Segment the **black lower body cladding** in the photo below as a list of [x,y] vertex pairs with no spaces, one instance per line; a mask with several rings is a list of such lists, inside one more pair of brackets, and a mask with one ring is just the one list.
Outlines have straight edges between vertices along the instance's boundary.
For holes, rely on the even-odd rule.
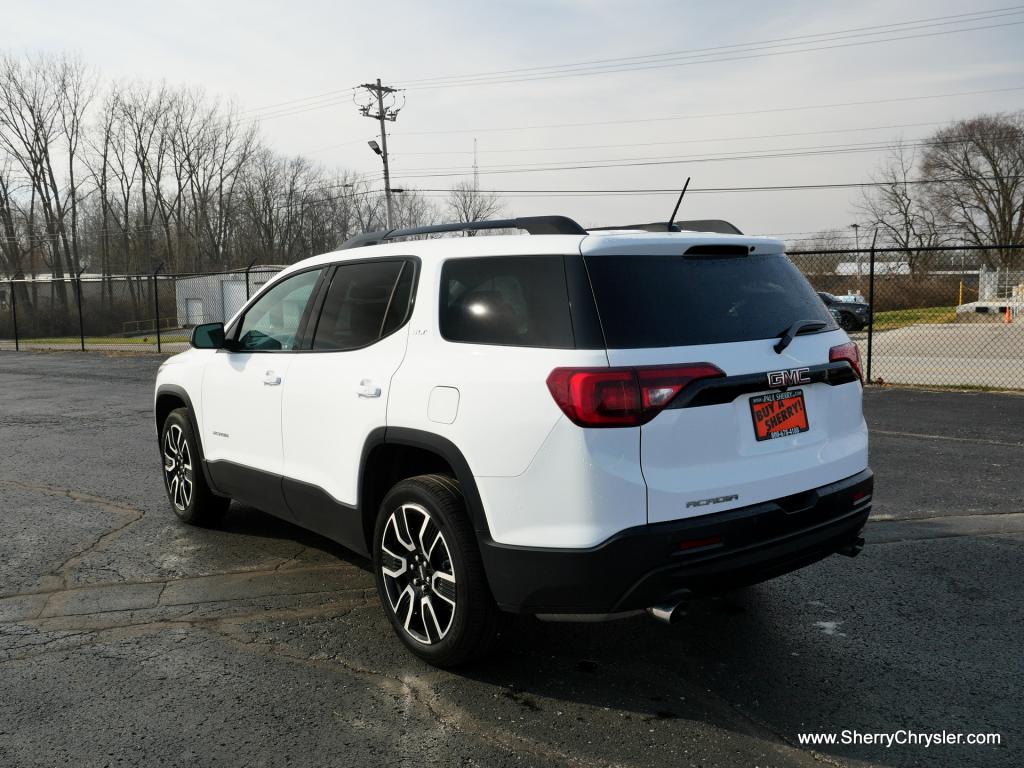
[[482,555],[492,591],[501,609],[522,613],[606,614],[648,607],[676,596],[712,594],[766,580],[802,567],[857,544],[870,511],[873,475],[869,469],[847,479],[799,494],[733,510],[628,529],[590,549],[555,549],[507,546],[489,540],[481,542]]

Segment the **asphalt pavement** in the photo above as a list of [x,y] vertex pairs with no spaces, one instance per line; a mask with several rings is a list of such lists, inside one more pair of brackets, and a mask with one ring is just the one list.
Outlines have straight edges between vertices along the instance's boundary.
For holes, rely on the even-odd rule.
[[[1012,324],[995,323],[919,324],[875,333],[872,346],[872,379],[877,382],[943,387],[972,387],[1014,390],[1024,389],[1024,318]],[[850,335],[860,346],[862,358],[867,360],[867,333],[862,331]]]
[[[163,494],[150,405],[157,356],[0,352],[0,766],[230,765],[701,766],[1015,766],[1021,764],[1024,600],[1024,396],[873,388],[865,396],[876,479],[875,509],[864,552],[856,559],[837,557],[735,595],[695,604],[684,621],[669,628],[644,617],[595,626],[514,622],[493,659],[456,673],[434,670],[411,657],[389,630],[364,561],[330,542],[256,511],[235,505],[218,531],[178,524]],[[800,745],[800,733],[891,733],[899,731],[1001,734],[1000,746]]]

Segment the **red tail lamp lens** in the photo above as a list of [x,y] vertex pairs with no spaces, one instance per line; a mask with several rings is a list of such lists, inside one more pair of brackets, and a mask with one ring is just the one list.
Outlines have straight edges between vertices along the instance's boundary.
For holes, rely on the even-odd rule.
[[580,426],[589,427],[618,427],[639,426],[651,420],[689,384],[699,379],[724,376],[721,370],[707,362],[683,365],[638,367],[634,368],[555,368],[547,379],[547,385],[555,401],[571,421]]
[[860,354],[858,346],[854,341],[830,348],[829,357],[830,362],[843,361],[849,362],[860,380],[863,382]]

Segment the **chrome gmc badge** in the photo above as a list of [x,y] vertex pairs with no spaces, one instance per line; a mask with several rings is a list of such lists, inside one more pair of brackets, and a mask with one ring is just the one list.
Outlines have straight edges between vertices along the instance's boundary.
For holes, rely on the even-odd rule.
[[810,383],[809,367],[795,369],[774,371],[766,373],[769,387],[782,387],[800,384],[805,384]]

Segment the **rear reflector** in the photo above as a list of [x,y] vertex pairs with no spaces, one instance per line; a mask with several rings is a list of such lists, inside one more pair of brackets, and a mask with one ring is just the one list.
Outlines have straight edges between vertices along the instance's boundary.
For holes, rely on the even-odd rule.
[[548,377],[547,384],[553,398],[569,419],[581,427],[626,427],[639,426],[650,421],[688,385],[700,379],[725,376],[724,372],[708,362],[681,365],[651,366],[632,368],[555,368]]
[[863,379],[859,349],[855,342],[849,342],[831,348],[829,352],[829,362],[845,361],[849,363],[863,384]]
[[854,506],[866,503],[871,500],[872,496],[871,492],[864,490],[859,490],[854,492],[852,498],[852,502]]
[[684,540],[680,543],[678,549],[684,551],[707,547],[721,544],[722,540],[721,536],[716,535],[699,539]]

